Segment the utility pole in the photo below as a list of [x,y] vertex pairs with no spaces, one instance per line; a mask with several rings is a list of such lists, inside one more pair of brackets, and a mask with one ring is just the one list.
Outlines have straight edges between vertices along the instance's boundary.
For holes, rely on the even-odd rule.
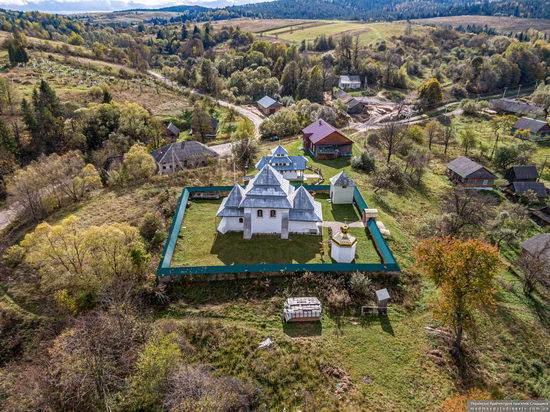
[[517,97],[519,97],[520,92],[522,85],[520,84],[519,83],[518,88]]
[[505,86],[502,98],[504,99],[506,95],[507,90],[507,86],[506,88]]

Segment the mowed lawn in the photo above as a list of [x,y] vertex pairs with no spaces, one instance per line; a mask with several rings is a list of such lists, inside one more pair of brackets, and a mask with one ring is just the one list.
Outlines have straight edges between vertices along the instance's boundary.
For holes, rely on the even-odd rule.
[[[182,266],[208,266],[242,264],[328,263],[332,262],[327,246],[329,238],[328,229],[323,227],[323,236],[303,235],[291,234],[289,240],[284,240],[277,236],[271,235],[258,235],[249,240],[244,240],[241,233],[235,233],[219,234],[216,229],[220,219],[214,217],[221,201],[191,201],[187,209],[171,263],[171,267]],[[372,241],[363,228],[352,228],[349,232],[358,239],[355,263],[380,263],[380,259]],[[323,207],[324,220],[344,222],[352,222],[360,219],[356,209],[351,205],[338,205],[333,209],[326,194],[317,196]],[[322,255],[323,245],[326,252]]]

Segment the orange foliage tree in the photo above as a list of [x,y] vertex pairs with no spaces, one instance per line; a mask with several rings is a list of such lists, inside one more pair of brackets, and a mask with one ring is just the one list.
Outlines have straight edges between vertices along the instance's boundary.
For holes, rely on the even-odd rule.
[[494,289],[494,278],[499,269],[500,265],[498,250],[494,247],[482,241],[473,239],[465,240],[447,237],[428,239],[419,244],[416,250],[417,262],[424,275],[434,282],[439,291],[438,301],[433,315],[445,325],[451,327],[454,334],[453,354],[457,357],[460,353],[461,345],[464,330],[472,326],[474,322],[474,313],[479,307],[493,303]]

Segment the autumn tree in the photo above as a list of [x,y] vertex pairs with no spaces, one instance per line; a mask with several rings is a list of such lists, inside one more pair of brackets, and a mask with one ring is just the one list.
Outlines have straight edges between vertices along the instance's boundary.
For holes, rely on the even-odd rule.
[[493,303],[494,287],[494,279],[500,267],[499,255],[496,248],[479,240],[461,240],[448,237],[424,240],[416,249],[417,263],[427,278],[434,282],[439,291],[437,303],[434,307],[434,316],[444,324],[452,329],[454,340],[452,352],[455,356],[460,356],[463,333],[474,325],[476,310]]
[[155,160],[150,154],[146,147],[141,144],[134,144],[124,156],[121,174],[124,182],[139,182],[147,179],[156,173],[157,167]]
[[438,103],[443,99],[443,95],[441,85],[436,78],[431,78],[423,83],[420,87],[418,91],[420,100],[422,104],[426,106],[430,106],[434,105]]
[[142,280],[146,263],[148,259],[138,229],[122,223],[118,223],[82,228],[77,217],[70,216],[53,226],[45,222],[38,225],[34,231],[26,235],[20,245],[26,250],[25,260],[32,265],[36,265],[41,275],[41,287],[67,309],[76,312],[93,306],[101,292],[116,280],[124,280],[138,282]]
[[393,121],[388,123],[381,128],[378,133],[379,139],[379,143],[385,150],[387,154],[386,157],[386,163],[387,165],[391,162],[391,157],[402,147],[406,140],[406,135],[404,132],[404,126],[397,122]]

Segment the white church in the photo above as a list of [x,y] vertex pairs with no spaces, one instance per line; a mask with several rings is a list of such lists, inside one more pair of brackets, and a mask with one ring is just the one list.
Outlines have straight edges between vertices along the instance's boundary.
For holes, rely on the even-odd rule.
[[321,224],[323,220],[321,204],[302,186],[296,189],[279,173],[270,164],[266,164],[253,179],[249,181],[245,188],[235,185],[227,197],[223,200],[215,216],[222,217],[217,229],[222,234],[229,232],[243,232],[244,239],[248,239],[257,234],[275,234],[280,235],[282,239],[288,239],[290,233],[320,235],[322,230]]

